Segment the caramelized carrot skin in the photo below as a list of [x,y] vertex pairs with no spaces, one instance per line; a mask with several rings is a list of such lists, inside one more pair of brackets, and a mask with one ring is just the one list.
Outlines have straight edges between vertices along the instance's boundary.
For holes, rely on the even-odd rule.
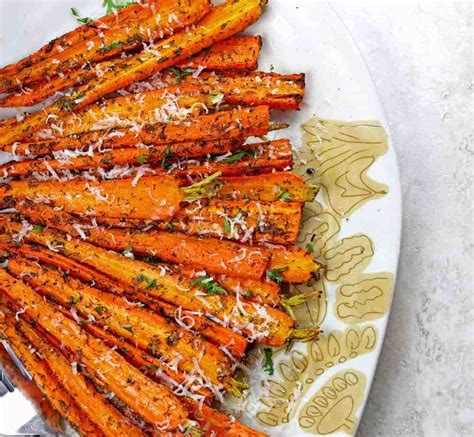
[[[251,70],[256,69],[261,45],[261,36],[239,36],[230,38],[213,46],[178,66],[185,68],[205,68],[209,70]],[[62,91],[68,88],[82,85],[100,74],[114,66],[114,61],[100,61],[94,69],[85,70],[79,69],[71,71],[63,77],[59,76],[53,77],[47,82],[40,82],[28,85],[33,91],[23,94],[19,88],[9,95],[0,100],[0,107],[7,107],[32,106],[51,96],[56,92]],[[271,106],[275,106],[273,100]]]
[[4,203],[26,198],[38,201],[48,201],[57,207],[62,208],[71,213],[93,216],[102,215],[113,217],[127,217],[141,219],[170,219],[181,208],[180,204],[185,198],[177,180],[169,176],[164,176],[159,179],[148,180],[143,177],[133,188],[129,180],[106,181],[98,182],[70,181],[66,183],[56,182],[40,182],[33,185],[26,181],[11,182],[8,186],[0,187],[0,200]]
[[[242,358],[248,345],[244,337],[233,331],[194,313],[183,310],[177,312],[174,306],[153,298],[144,293],[137,292],[135,287],[115,279],[113,280],[105,274],[45,248],[39,247],[35,248],[25,244],[20,247],[0,243],[0,250],[4,249],[7,253],[21,256],[41,264],[53,266],[67,273],[72,277],[103,291],[132,299],[136,299],[145,304],[147,308],[173,321],[181,314],[188,323],[192,325],[192,329],[214,344],[220,347],[224,346],[237,359]],[[257,286],[248,287],[255,291]],[[236,286],[234,279],[230,286]],[[227,277],[229,282],[233,278]]]
[[196,68],[204,67],[209,70],[253,70],[257,68],[258,60],[262,45],[262,40],[261,36],[235,36],[214,44],[213,46],[193,56],[189,59],[177,64],[181,68]]
[[140,348],[159,358],[164,357],[165,361],[171,359],[175,350],[182,358],[178,364],[178,368],[185,373],[193,372],[194,366],[192,359],[196,349],[202,350],[200,365],[203,372],[212,383],[219,384],[229,375],[230,365],[228,358],[215,346],[205,342],[186,331],[168,322],[161,317],[141,308],[129,306],[123,299],[87,286],[72,278],[64,279],[60,272],[50,268],[41,267],[25,260],[19,259],[11,259],[8,268],[9,273],[18,278],[24,275],[24,281],[41,293],[51,297],[63,305],[71,307],[71,302],[78,301],[72,305],[76,310],[86,318],[92,315],[97,322],[106,326],[119,337],[123,337],[136,344]]
[[[74,45],[65,48],[51,59],[39,60],[28,68],[23,68],[15,74],[15,81],[26,85],[76,69],[87,63],[97,62],[132,50],[142,49],[142,44],[147,42],[151,39],[163,39],[163,37],[171,35],[176,31],[194,23],[204,16],[211,9],[210,0],[162,0],[159,6],[159,13],[153,14],[146,18],[135,21],[128,21],[125,28],[105,29],[98,35],[77,41]],[[2,82],[0,79],[0,91],[6,91],[2,87]],[[168,17],[175,17],[171,21]]]
[[[41,298],[29,287],[7,274],[4,270],[0,270],[0,290],[20,308],[27,308],[26,313],[67,348],[71,350],[80,350],[82,359],[85,365],[123,401],[142,415],[144,419],[153,423],[167,421],[170,430],[175,429],[187,419],[187,413],[178,400],[165,388],[147,379],[119,355],[89,335],[81,331],[80,327],[57,312],[54,307],[47,303]],[[142,400],[147,399],[149,406],[145,409],[141,408],[144,404],[126,388],[131,386],[128,381],[133,381],[133,388],[140,391]],[[96,357],[105,355],[109,357],[107,361],[98,361]],[[99,376],[104,373],[108,375],[106,382]]]
[[[144,7],[141,5],[134,3],[122,9],[115,14],[108,14],[94,21],[88,25],[85,24],[59,37],[54,39],[34,53],[16,63],[6,66],[0,69],[0,80],[9,84],[12,76],[16,75],[21,69],[28,69],[39,62],[52,58],[63,51],[64,48],[71,47],[81,41],[96,37],[104,28],[118,29],[126,26],[127,22],[141,20],[150,17],[152,13],[151,6],[155,4],[157,0],[148,0],[147,3],[150,7]],[[11,84],[16,87],[16,83]]]
[[36,355],[30,352],[30,344],[15,328],[15,320],[4,318],[0,324],[0,331],[3,337],[7,339],[15,353],[20,359],[45,397],[49,400],[56,410],[71,424],[73,428],[79,431],[85,436],[105,436],[101,430],[84,414],[74,400],[52,375],[50,369],[45,362]]

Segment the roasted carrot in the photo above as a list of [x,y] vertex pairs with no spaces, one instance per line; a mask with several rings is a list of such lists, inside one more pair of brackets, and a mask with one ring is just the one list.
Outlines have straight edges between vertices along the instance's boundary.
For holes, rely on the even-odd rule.
[[258,60],[262,44],[262,38],[259,36],[235,36],[219,42],[193,56],[189,59],[181,62],[177,64],[178,67],[187,68],[197,68],[204,67],[210,70],[253,70],[257,68]]
[[94,79],[78,89],[69,97],[59,101],[58,106],[66,110],[78,110],[110,93],[126,87],[136,81],[144,79],[155,73],[185,60],[189,57],[218,42],[224,40],[245,29],[259,18],[263,10],[264,0],[234,0],[215,7],[189,32],[182,31],[156,44],[154,49],[161,54],[159,58],[155,53],[144,52],[118,62],[119,67],[117,71],[106,73],[100,78]]
[[183,207],[167,224],[158,224],[159,229],[165,229],[170,226],[180,232],[192,235],[205,235],[239,241],[245,243],[253,241],[286,244],[295,243],[300,231],[302,212],[301,203],[289,202],[228,201],[218,200],[211,200],[207,202],[201,202]]
[[95,289],[84,284],[73,278],[65,279],[58,271],[51,268],[38,266],[30,261],[19,259],[11,259],[8,268],[9,273],[16,277],[22,277],[25,282],[41,293],[53,298],[60,303],[75,309],[86,319],[92,317],[99,323],[106,326],[117,335],[135,343],[138,347],[156,357],[161,358],[166,362],[172,361],[176,353],[179,357],[178,368],[187,374],[192,374],[196,372],[193,358],[196,354],[196,350],[200,351],[200,373],[194,376],[203,378],[203,385],[213,384],[220,388],[229,380],[230,365],[228,358],[215,346],[191,335],[189,332],[171,324],[161,317],[141,308],[130,306],[119,297]]
[[29,287],[7,274],[4,270],[0,270],[0,290],[12,301],[21,308],[25,309],[27,314],[52,335],[67,348],[79,353],[85,366],[111,391],[126,404],[150,423],[167,423],[166,429],[173,430],[186,420],[188,414],[178,400],[171,393],[168,389],[150,380],[132,366],[121,356],[81,330],[79,326],[56,311],[54,307],[46,302]]
[[298,109],[304,96],[305,86],[305,74],[285,75],[276,73],[254,72],[203,72],[199,74],[192,74],[190,69],[172,69],[171,71],[167,70],[158,75],[153,76],[153,79],[146,83],[146,90],[142,91],[145,85],[131,85],[130,90],[140,90],[136,96],[141,96],[142,99],[153,95],[158,90],[173,92],[177,88],[185,92],[198,91],[221,95],[222,102],[233,105],[243,105],[248,106],[267,105],[274,109],[288,110],[293,109]]
[[40,233],[29,231],[22,226],[13,222],[4,222],[0,230],[12,234],[20,232],[24,240],[53,248],[63,255],[85,264],[97,270],[104,272],[109,276],[134,287],[138,290],[176,306],[186,310],[202,312],[215,320],[219,320],[225,325],[244,332],[252,340],[258,340],[270,345],[282,345],[289,339],[295,337],[314,338],[314,333],[292,328],[294,324],[291,318],[281,311],[254,303],[250,303],[219,292],[202,280],[199,286],[195,285],[188,279],[175,273],[167,271],[166,267],[161,265],[151,265],[124,257],[81,241],[69,241],[60,234],[49,230],[44,230]]
[[110,61],[104,61],[92,68],[89,65],[84,68],[73,70],[66,75],[56,76],[47,81],[43,81],[29,85],[27,90],[18,88],[0,100],[0,107],[6,108],[9,107],[27,107],[35,105],[58,92],[62,91],[68,88],[79,86],[85,83],[91,79],[113,67],[114,63]]
[[[256,69],[261,43],[261,36],[239,36],[230,38],[215,45],[181,64],[182,68],[204,68],[214,70],[225,70]],[[40,102],[58,92],[68,88],[80,86],[113,67],[114,61],[101,61],[92,68],[76,69],[63,76],[56,76],[45,82],[30,84],[27,91],[17,88],[9,95],[0,100],[0,107],[8,107],[31,106]],[[130,85],[131,90],[140,87],[139,83]],[[279,103],[284,99],[277,99]]]
[[137,130],[142,126],[177,121],[182,121],[193,116],[197,116],[208,112],[210,108],[215,107],[215,97],[197,89],[186,92],[174,89],[169,91],[158,90],[151,93],[138,95],[122,96],[109,100],[104,103],[91,105],[85,110],[62,118],[62,129],[61,136],[66,136],[100,130],[119,128],[127,128]]
[[0,69],[0,83],[3,90],[8,89],[12,86],[16,88],[17,84],[13,79],[21,70],[30,68],[36,64],[45,60],[53,58],[68,48],[72,47],[83,41],[89,40],[99,35],[106,29],[115,30],[125,27],[129,21],[143,20],[152,16],[155,6],[156,0],[148,0],[146,3],[140,4],[133,3],[117,12],[117,14],[109,14],[75,29],[59,37],[54,39],[34,53],[14,64],[9,65]]
[[71,393],[63,387],[53,375],[50,368],[45,360],[35,353],[31,353],[30,344],[15,327],[15,318],[10,317],[5,315],[5,308],[2,306],[3,315],[0,315],[0,332],[3,337],[7,339],[12,348],[32,377],[35,383],[54,408],[68,421],[75,430],[79,431],[81,435],[87,436],[89,435],[106,436],[98,427],[83,411],[73,398]]
[[257,200],[269,202],[282,201],[302,202],[313,201],[318,191],[318,187],[314,187],[307,184],[304,179],[292,173],[286,172],[278,172],[264,175],[237,177],[220,178],[219,183],[221,184],[217,196],[222,199],[227,200]]
[[[187,181],[209,176],[220,171],[223,176],[265,174],[277,170],[288,170],[293,166],[291,146],[288,140],[278,140],[265,143],[243,144],[241,139],[237,138],[229,140],[198,141],[165,145],[160,145],[144,148],[135,148],[131,147],[111,150],[101,153],[97,151],[92,154],[88,151],[80,152],[66,152],[52,152],[56,159],[26,159],[19,161],[13,161],[0,166],[0,173],[9,177],[17,177],[40,174],[42,179],[46,178],[55,179],[54,172],[61,176],[67,170],[79,171],[88,170],[90,175],[98,177],[106,173],[96,169],[109,170],[116,166],[139,166],[146,165],[146,170],[141,169],[147,174],[171,174]],[[128,171],[121,173],[119,177],[135,177],[140,167],[131,167]],[[192,159],[180,160],[180,158],[201,158],[205,156],[219,154],[203,162]],[[28,152],[37,151],[41,153],[39,149],[50,146],[38,144],[38,148],[29,147]],[[15,153],[19,155],[20,150],[16,148]]]
[[39,354],[43,356],[52,372],[61,384],[69,393],[84,412],[96,425],[104,435],[112,437],[118,435],[124,436],[135,435],[144,435],[139,428],[131,424],[119,413],[111,406],[107,402],[100,394],[95,391],[82,375],[74,373],[70,363],[56,350],[42,339],[28,324],[23,321],[19,321],[18,326],[19,330],[36,350]]
[[[161,0],[157,12],[145,20],[132,21],[128,20],[128,25],[122,28],[106,29],[99,35],[78,41],[72,46],[56,54],[53,59],[49,58],[35,63],[30,68],[23,68],[15,74],[15,82],[25,85],[42,80],[46,77],[66,73],[80,67],[85,63],[97,62],[118,55],[122,52],[126,52],[142,48],[142,44],[171,35],[176,31],[190,25],[199,20],[212,8],[209,0]],[[5,91],[0,82],[0,92]]]
[[128,232],[121,229],[107,229],[102,227],[84,226],[72,216],[61,211],[57,212],[47,206],[39,204],[18,204],[17,209],[35,222],[50,226],[59,230],[84,239],[98,246],[120,252],[126,251],[141,255],[156,257],[164,261],[177,264],[184,264],[213,273],[253,279],[259,279],[263,277],[270,261],[271,253],[263,249],[257,249],[231,242],[187,236],[182,234],[162,231],[135,232]]
[[91,216],[100,215],[111,217],[125,217],[141,219],[157,219],[164,220],[171,219],[180,208],[187,195],[185,191],[181,189],[177,180],[169,176],[151,179],[141,178],[133,187],[130,180],[103,181],[99,182],[71,181],[64,183],[52,181],[48,182],[42,182],[32,185],[26,181],[17,181],[0,187],[0,202],[7,203],[20,199],[28,198],[34,201],[48,201],[55,206],[62,208],[69,212]]
[[[50,427],[60,433],[64,433],[61,416],[50,401],[43,393],[35,382],[29,380],[24,377],[17,366],[12,360],[3,346],[0,346],[0,364],[8,374],[14,384],[33,404],[37,412]],[[0,303],[1,310],[5,312],[5,307]],[[0,320],[0,332],[1,330],[2,323]]]
[[276,171],[290,170],[293,165],[293,160],[291,144],[288,140],[277,140],[265,143],[246,144],[233,152],[221,155],[202,162],[188,161],[182,161],[177,165],[172,165],[168,171],[169,174],[188,180],[206,177],[219,171],[224,176],[235,176],[261,174],[266,174]]
[[[146,305],[149,309],[170,319],[180,326],[187,328],[194,332],[199,333],[214,344],[220,347],[224,347],[237,359],[241,359],[248,345],[247,341],[239,334],[191,311],[187,311],[151,297],[143,292],[137,292],[135,287],[110,278],[103,273],[92,269],[88,266],[79,263],[42,247],[34,248],[25,244],[20,247],[5,245],[1,248],[6,248],[8,252],[22,256],[37,262],[56,267],[67,274],[101,290],[119,295],[123,297],[138,300]],[[237,280],[247,294],[251,288],[255,294],[259,292],[258,281]],[[229,277],[221,282],[226,288],[228,281],[232,287],[237,286],[235,279]],[[269,294],[268,290],[270,286],[265,282],[263,295]]]
[[[125,128],[113,130],[109,132],[98,131],[84,134],[77,137],[66,137],[55,140],[39,141],[35,143],[22,143],[13,145],[6,141],[3,150],[9,152],[16,152],[23,155],[28,151],[33,154],[38,155],[50,154],[54,151],[75,148],[82,148],[87,145],[97,145],[104,149],[125,147],[140,144],[151,145],[177,143],[193,141],[203,141],[241,139],[250,136],[259,136],[266,135],[270,128],[270,117],[269,108],[265,106],[246,108],[219,112],[215,114],[198,116],[179,123],[160,123],[143,126],[141,130],[131,131]],[[8,127],[6,132],[14,128]]]

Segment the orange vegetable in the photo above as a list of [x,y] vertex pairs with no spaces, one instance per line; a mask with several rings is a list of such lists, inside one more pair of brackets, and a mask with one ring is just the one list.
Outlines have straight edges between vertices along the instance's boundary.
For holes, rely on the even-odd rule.
[[[202,312],[212,319],[220,320],[224,325],[244,332],[251,341],[257,340],[273,346],[281,345],[295,336],[301,339],[301,331],[293,328],[294,322],[288,315],[281,311],[254,303],[250,303],[242,299],[238,301],[230,295],[217,293],[215,288],[211,288],[211,284],[202,281],[195,285],[188,279],[175,273],[166,270],[166,266],[160,265],[151,265],[124,257],[81,241],[70,241],[58,233],[47,230],[40,232],[23,230],[22,234],[26,241],[52,247],[63,255],[106,273],[111,277],[153,297],[162,300],[185,310]],[[22,226],[13,222],[3,222],[1,231],[13,234],[22,230]],[[313,333],[309,334],[305,331],[304,338],[314,338]],[[240,311],[235,310],[240,307]]]
[[32,377],[34,381],[45,397],[58,412],[62,416],[69,422],[74,429],[81,430],[82,435],[90,435],[105,436],[101,429],[84,412],[72,397],[70,392],[63,387],[52,373],[46,361],[36,354],[31,353],[30,344],[15,327],[15,318],[7,315],[7,309],[2,305],[1,309],[4,315],[0,315],[0,333],[9,343],[12,348]]
[[235,36],[222,41],[218,42],[188,59],[177,64],[178,67],[185,68],[195,68],[204,67],[210,70],[253,70],[257,68],[258,60],[262,44],[262,40],[261,36]]
[[0,187],[0,202],[10,202],[25,198],[38,201],[47,201],[72,213],[92,216],[101,215],[118,218],[123,217],[141,219],[155,219],[166,220],[172,218],[180,208],[181,203],[186,199],[186,194],[180,187],[178,181],[168,175],[160,178],[141,178],[134,187],[129,180],[116,180],[96,182],[77,181],[75,180],[64,183],[55,181],[41,182],[33,185],[26,181],[17,181]]
[[290,202],[227,201],[221,200],[211,200],[195,204],[191,204],[182,208],[167,224],[157,224],[161,230],[171,226],[177,231],[192,235],[204,235],[228,239],[246,243],[254,241],[287,244],[295,243],[300,231],[302,212],[302,203]]
[[[181,328],[171,324],[161,317],[141,308],[128,304],[120,297],[100,291],[88,286],[73,278],[64,278],[60,272],[50,267],[41,267],[29,261],[16,258],[9,261],[8,272],[17,278],[21,278],[37,291],[50,297],[61,304],[77,310],[86,320],[91,317],[116,335],[127,339],[141,349],[169,363],[175,359],[175,353],[180,357],[177,367],[187,375],[192,375],[203,378],[202,385],[213,384],[220,389],[229,380],[231,367],[229,360],[217,347],[198,338]],[[194,359],[199,355],[200,374],[196,374]]]
[[[214,45],[209,49],[202,52],[180,65],[184,67],[194,68],[203,67],[214,70],[228,70],[251,69],[256,68],[261,45],[261,36],[239,36],[230,38]],[[78,69],[71,71],[63,77],[57,75],[46,82],[41,81],[27,86],[30,90],[26,93],[17,88],[12,94],[0,99],[0,107],[32,106],[51,96],[56,92],[62,91],[68,88],[80,86],[114,66],[114,60],[98,62],[93,69]]]
[[172,395],[168,389],[152,381],[128,363],[125,359],[102,343],[81,330],[79,326],[56,311],[54,307],[46,302],[29,287],[8,275],[5,271],[0,269],[0,290],[20,308],[25,309],[28,317],[33,319],[67,348],[79,354],[84,364],[96,379],[101,381],[105,387],[146,420],[152,424],[165,423],[165,429],[174,430],[187,419],[187,413],[178,400]]
[[[242,139],[251,136],[261,136],[267,134],[270,128],[270,117],[269,108],[264,106],[249,108],[237,109],[230,111],[224,111],[209,115],[204,115],[192,118],[179,123],[160,123],[143,126],[142,130],[134,131],[123,128],[105,132],[101,131],[86,133],[76,137],[65,137],[54,140],[40,141],[29,143],[22,143],[15,145],[5,143],[4,151],[18,153],[22,155],[30,153],[36,155],[43,155],[66,149],[81,149],[90,145],[104,149],[126,147],[140,144],[153,145],[199,141]],[[8,127],[6,132],[15,128]]]
[[[76,278],[103,291],[138,300],[143,303],[151,310],[179,323],[184,323],[194,331],[199,333],[214,344],[227,349],[237,359],[241,359],[248,345],[247,341],[239,334],[225,327],[221,326],[202,316],[198,316],[195,312],[177,309],[172,305],[153,298],[142,292],[137,292],[135,287],[110,278],[103,273],[42,247],[34,248],[25,244],[20,247],[0,244],[0,249],[6,250],[8,254],[14,253],[40,263],[53,266],[67,273],[72,277]],[[257,292],[257,287],[252,283],[246,286]],[[244,288],[248,281],[238,280]],[[226,281],[230,282],[232,278],[228,277]],[[235,281],[231,281],[232,286],[235,286]],[[270,287],[267,284],[266,289]]]
[[[128,86],[132,83],[146,78],[155,73],[182,61],[219,41],[224,40],[243,30],[254,22],[260,17],[265,2],[261,0],[234,0],[215,7],[190,32],[182,31],[156,44],[154,52],[143,52],[118,62],[118,67],[116,71],[106,73],[99,78],[91,80],[85,85],[79,88],[69,97],[61,100],[57,105],[67,110],[78,110],[108,94]],[[156,52],[160,53],[160,57],[156,56]]]
[[48,59],[52,59],[61,53],[63,53],[65,48],[70,48],[75,46],[81,42],[97,37],[100,33],[109,29],[113,31],[126,27],[128,22],[134,22],[146,19],[151,16],[156,5],[157,0],[148,0],[146,5],[133,3],[117,12],[117,14],[109,14],[91,22],[83,25],[59,37],[54,39],[34,53],[14,64],[9,65],[0,69],[0,87],[4,91],[17,87],[16,76],[23,70],[30,69],[37,64]]

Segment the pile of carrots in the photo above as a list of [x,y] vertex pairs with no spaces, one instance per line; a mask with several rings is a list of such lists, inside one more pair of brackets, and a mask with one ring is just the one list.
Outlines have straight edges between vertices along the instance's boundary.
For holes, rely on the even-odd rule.
[[[11,153],[11,161],[1,166],[0,203],[0,256],[5,262],[0,270],[0,336],[7,341],[35,383],[22,383],[22,389],[37,401],[52,425],[59,426],[61,415],[83,436],[195,435],[262,436],[218,409],[225,396],[241,396],[249,387],[236,373],[252,344],[265,345],[265,369],[272,373],[271,348],[294,342],[318,340],[319,329],[296,326],[292,308],[318,296],[285,294],[286,284],[305,283],[318,275],[321,266],[313,259],[311,244],[305,250],[296,247],[304,203],[313,200],[318,190],[291,172],[293,164],[292,146],[287,139],[269,141],[265,135],[286,126],[271,122],[271,110],[298,110],[305,91],[304,74],[286,75],[256,71],[262,38],[236,35],[260,18],[266,2],[259,0],[227,0],[214,7],[209,0],[148,0],[126,5],[97,20],[81,17],[82,26],[56,39],[26,58],[0,69],[0,92],[8,94],[0,102],[1,107],[32,106],[49,98],[43,110],[0,122],[0,151]],[[14,369],[2,350],[0,358],[7,368]]]

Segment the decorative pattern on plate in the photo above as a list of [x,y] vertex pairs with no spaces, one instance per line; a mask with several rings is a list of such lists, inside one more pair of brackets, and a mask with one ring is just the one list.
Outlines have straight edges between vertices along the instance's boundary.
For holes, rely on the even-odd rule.
[[320,435],[327,435],[333,433],[342,429],[351,434],[355,429],[357,421],[355,415],[359,408],[364,398],[364,394],[366,386],[366,376],[362,373],[351,369],[349,370],[340,372],[333,377],[321,387],[308,403],[303,406],[299,419],[299,424],[305,431]]
[[[314,118],[302,125],[302,138],[305,147],[296,151],[297,173],[307,179],[309,183],[321,185],[322,203],[314,202],[306,205],[303,214],[303,228],[298,242],[300,246],[310,250],[325,269],[320,280],[292,287],[291,294],[319,291],[321,297],[307,303],[295,312],[299,324],[320,325],[325,332],[320,341],[288,352],[284,350],[274,351],[276,374],[266,381],[266,393],[259,398],[260,405],[256,416],[259,424],[268,427],[284,426],[297,416],[299,426],[304,431],[324,435],[342,431],[352,435],[357,423],[356,414],[364,399],[367,377],[359,371],[344,369],[321,385],[325,372],[335,367],[344,367],[348,361],[374,351],[379,341],[376,325],[358,325],[383,317],[388,310],[393,286],[393,274],[385,272],[363,273],[371,262],[376,250],[369,236],[359,233],[341,238],[340,234],[344,221],[367,202],[385,195],[389,191],[387,187],[369,178],[367,174],[371,166],[379,156],[385,154],[388,148],[386,134],[379,123],[373,121],[350,123]],[[317,389],[317,393],[300,408],[308,394]],[[351,326],[343,330],[334,328],[334,323]]]

